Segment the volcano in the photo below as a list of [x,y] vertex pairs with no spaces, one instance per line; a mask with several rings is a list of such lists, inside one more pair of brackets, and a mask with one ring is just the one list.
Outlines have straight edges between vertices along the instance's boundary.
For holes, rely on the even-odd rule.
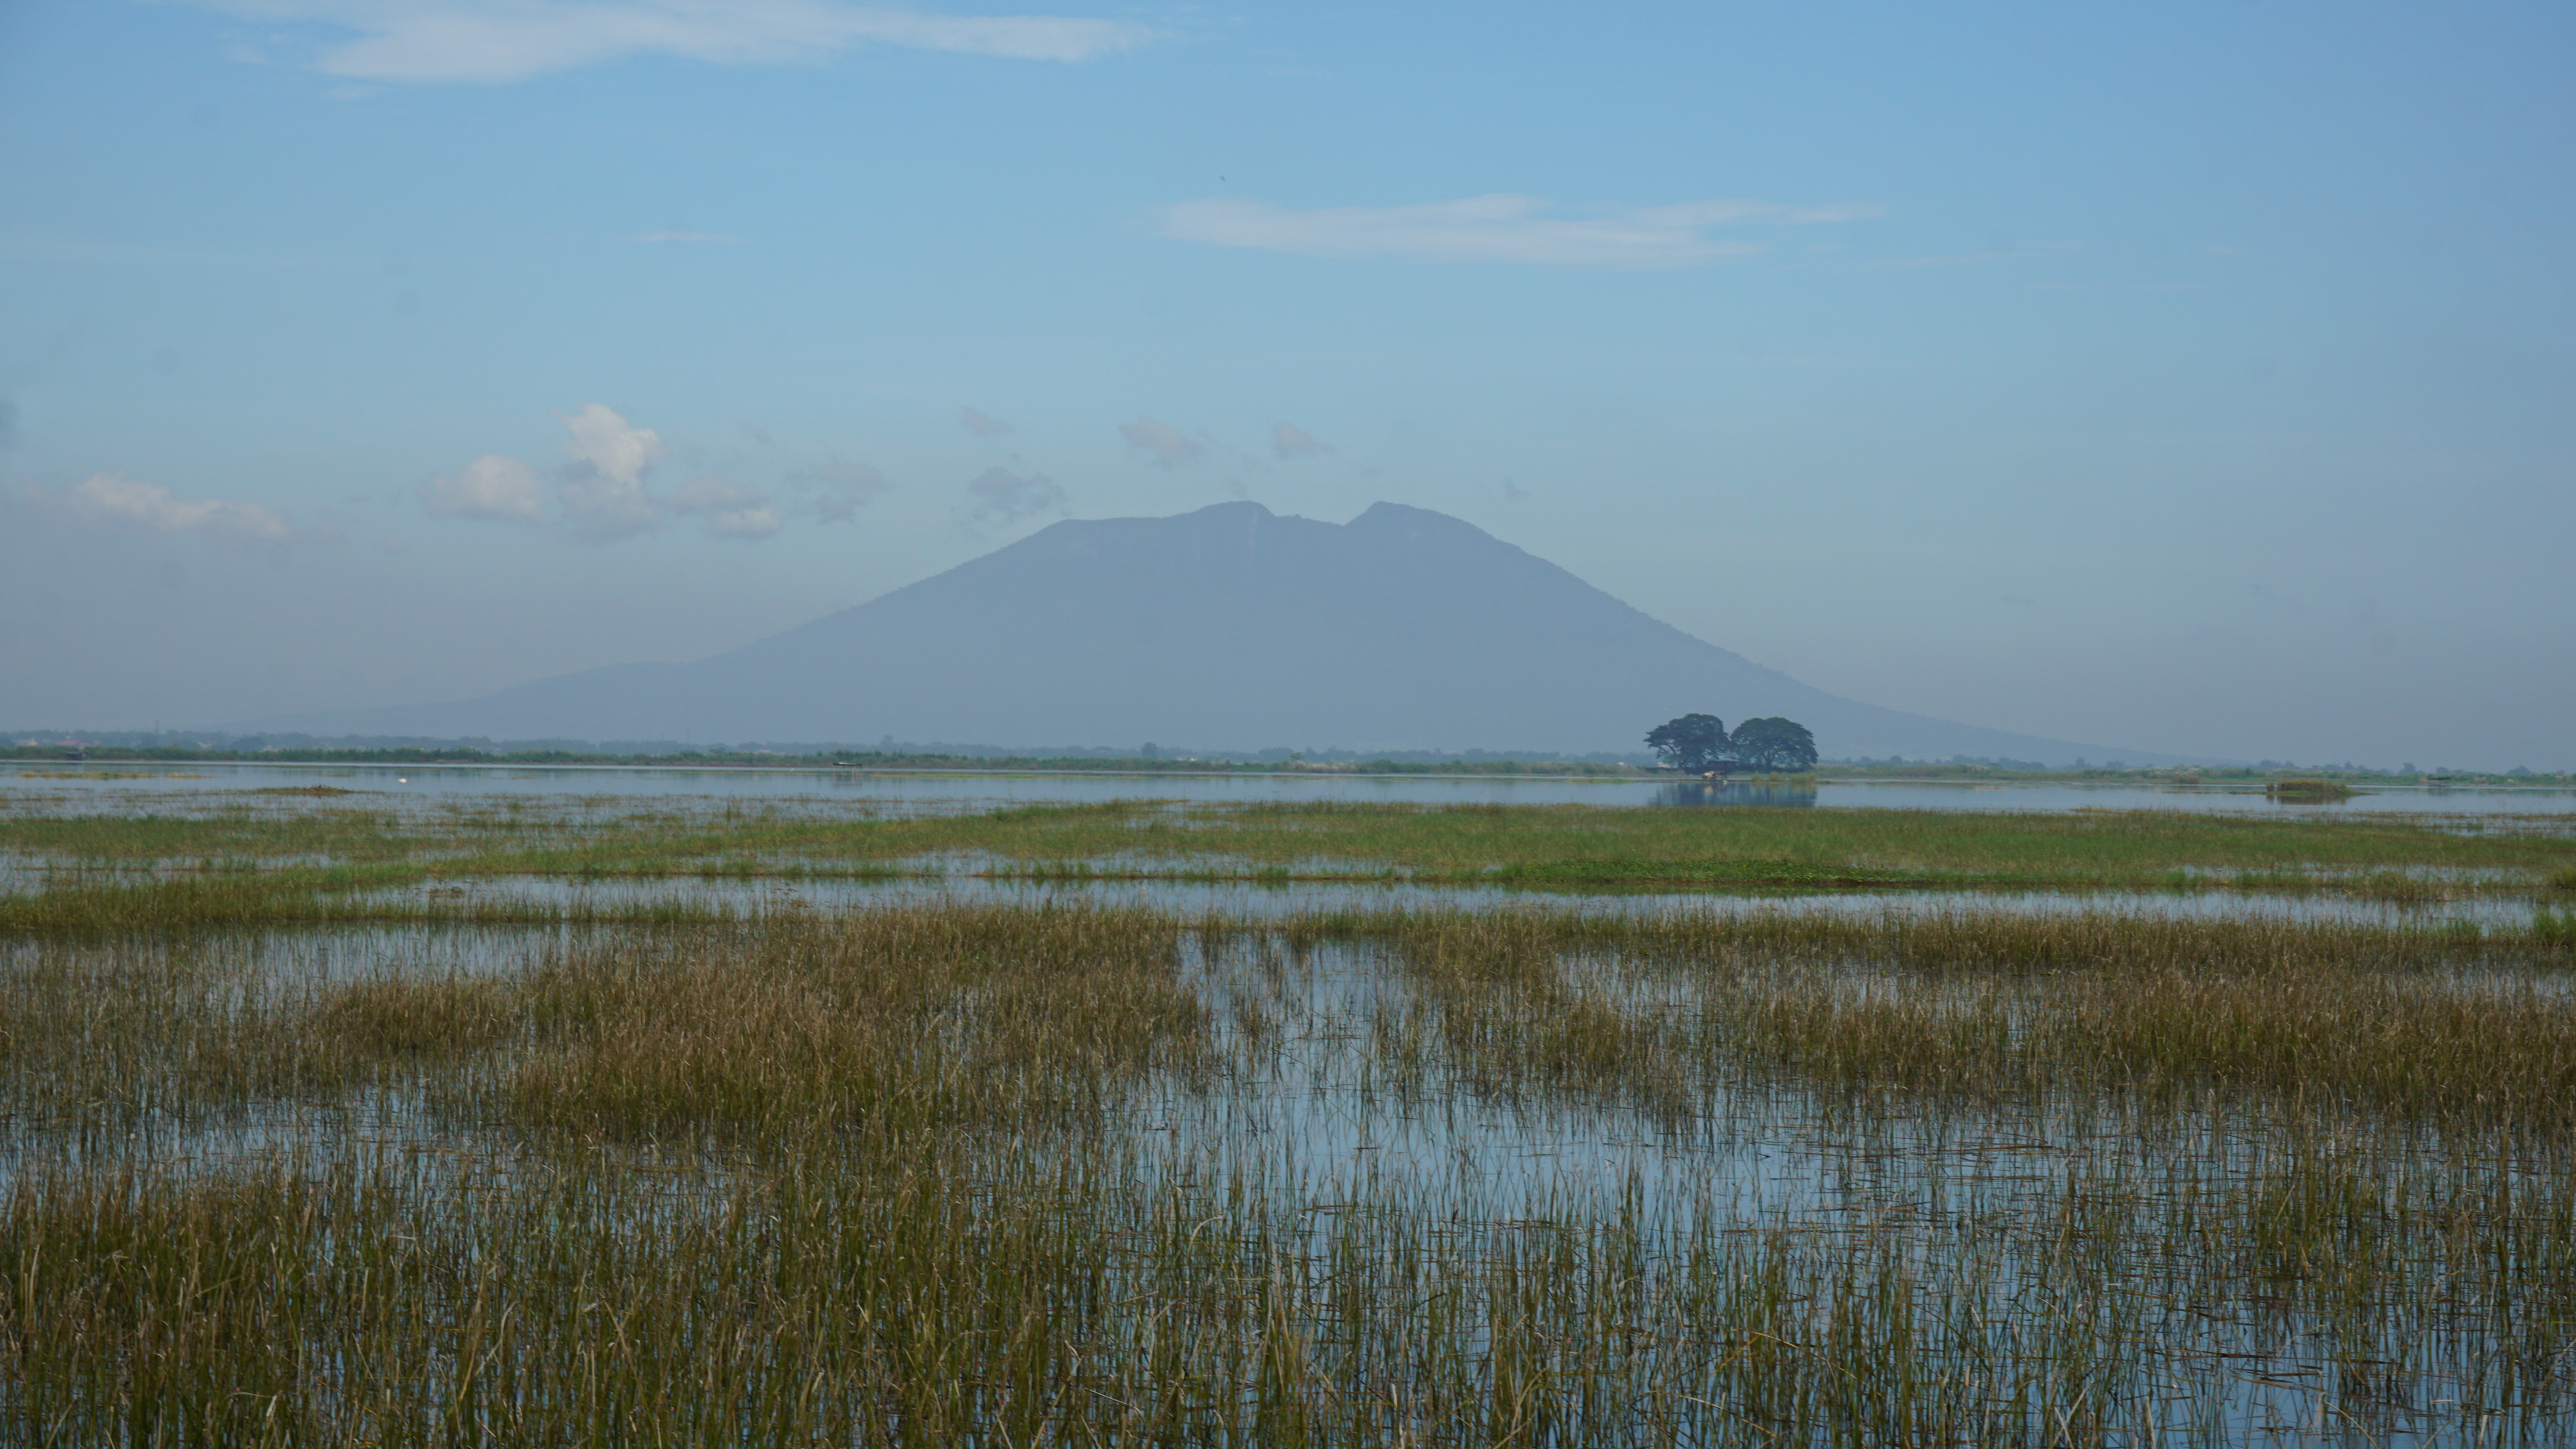
[[1238,501],[1170,517],[1062,521],[991,553],[862,604],[694,663],[619,664],[534,681],[476,699],[263,722],[313,733],[444,738],[855,743],[883,738],[1034,747],[1159,742],[1207,752],[1275,747],[1462,751],[1636,752],[1647,728],[1682,713],[1787,717],[1808,725],[1825,757],[2002,757],[2058,765],[2113,753],[2138,764],[2171,759],[1951,722],[1839,698],[1659,621],[1530,553],[1438,512],[1381,501],[1344,525],[1279,514]]

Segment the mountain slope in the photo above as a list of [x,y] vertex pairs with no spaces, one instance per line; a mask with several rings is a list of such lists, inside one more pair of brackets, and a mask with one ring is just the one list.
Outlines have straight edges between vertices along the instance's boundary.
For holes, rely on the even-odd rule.
[[2005,756],[2059,763],[2106,750],[1890,711],[1829,695],[1657,621],[1552,565],[1445,514],[1381,502],[1345,526],[1273,514],[1256,503],[1229,503],[1170,518],[1070,521],[864,604],[693,664],[613,666],[537,681],[476,700],[266,722],[316,733],[759,741],[951,740],[1023,745],[1159,741],[1211,749],[1311,746],[1406,749],[1634,750],[1646,729],[1676,714],[1784,715],[1809,725],[1826,756]]

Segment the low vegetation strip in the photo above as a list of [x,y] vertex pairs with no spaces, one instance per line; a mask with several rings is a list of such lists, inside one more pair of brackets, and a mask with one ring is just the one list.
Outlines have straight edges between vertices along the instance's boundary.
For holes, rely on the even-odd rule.
[[1383,879],[1564,888],[2220,889],[2242,880],[2265,890],[2335,890],[2375,896],[2532,895],[2576,877],[2576,839],[2558,821],[2479,825],[2382,817],[2332,820],[2225,817],[2166,812],[2002,814],[1777,809],[1649,810],[1572,806],[1431,806],[1321,803],[1217,805],[1127,801],[890,818],[826,801],[685,811],[664,801],[472,804],[405,809],[357,798],[273,800],[203,811],[65,816],[27,810],[0,816],[0,851],[39,863],[179,867],[215,860],[411,866],[438,876],[606,877],[937,874],[966,868],[1013,873],[1079,867],[1095,875],[1188,873],[1199,878]]

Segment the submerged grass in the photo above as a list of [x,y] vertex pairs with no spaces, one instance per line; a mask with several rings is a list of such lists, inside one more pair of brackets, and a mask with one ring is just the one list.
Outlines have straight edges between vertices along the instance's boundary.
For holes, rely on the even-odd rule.
[[1272,923],[1111,908],[929,905],[533,929],[472,972],[398,949],[464,924],[425,915],[331,969],[297,967],[253,899],[272,870],[108,886],[180,902],[15,919],[0,970],[0,1441],[35,1444],[2110,1444],[2243,1442],[2289,1424],[2358,1442],[2552,1443],[2576,1426],[2576,934],[2547,910],[2528,931],[1994,914],[1609,918],[1548,911],[1307,914]]
[[1480,1092],[1556,1081],[1687,1118],[1721,1085],[1767,1069],[1819,1086],[1892,1090],[1982,1102],[2119,1094],[2135,1100],[2181,1100],[2212,1092],[2294,1116],[2314,1102],[2335,1113],[2359,1107],[2392,1119],[2483,1123],[2576,1144],[2576,952],[2564,932],[2488,933],[2282,922],[2147,921],[2111,916],[2033,918],[1954,913],[1854,921],[1825,918],[1695,918],[1655,922],[1457,913],[1386,923],[1317,923],[1320,930],[1382,940],[1425,991],[1419,999]]
[[1021,1132],[1074,1115],[1093,1121],[1138,1074],[1159,1069],[1187,1074],[1205,1050],[1204,1008],[1177,980],[1178,928],[1169,920],[1134,911],[897,910],[826,923],[795,915],[750,928],[644,941],[551,959],[517,984],[531,1047],[475,1114],[524,1128],[621,1138],[782,1142],[854,1124],[897,1135],[1003,1124]]
[[[2395,1222],[2388,1195],[2327,1153],[2300,1158],[2196,1201],[2192,1231],[2133,1244],[2141,1190],[2192,1193],[2202,1178],[2087,1177],[2032,1194],[2035,1221],[2016,1225],[1974,1210],[1737,1234],[1686,1226],[1634,1200],[1471,1227],[1397,1204],[1342,1203],[1322,1220],[1239,1176],[1121,1194],[1112,1162],[1045,1170],[1023,1157],[972,1180],[937,1158],[863,1174],[787,1173],[675,1192],[649,1179],[546,1167],[507,1178],[410,1158],[303,1164],[229,1183],[89,1172],[20,1184],[0,1226],[21,1273],[8,1323],[26,1427],[92,1443],[1038,1443],[1843,1444],[2242,1442],[2256,1426],[2188,1390],[2274,1370],[2260,1351],[2190,1372],[2173,1324],[2117,1270],[2166,1271],[2180,1305],[2215,1316],[2245,1301],[2234,1276],[2277,1304],[2347,1302],[2356,1284],[2380,1284],[2310,1375],[2338,1430],[2375,1439],[2427,1415],[2403,1396],[2430,1378],[2454,1401],[2445,1421],[2528,1443],[2560,1423],[2563,1294],[2523,1301],[2527,1323],[2495,1338],[2397,1337],[2440,1307],[2419,1266],[2387,1252]],[[2492,1217],[2504,1204],[2472,1190],[2405,1199],[2457,1221]],[[2511,1274],[2464,1253],[2451,1292],[2494,1293]],[[2249,1322],[2231,1343],[2278,1344],[2296,1331]]]

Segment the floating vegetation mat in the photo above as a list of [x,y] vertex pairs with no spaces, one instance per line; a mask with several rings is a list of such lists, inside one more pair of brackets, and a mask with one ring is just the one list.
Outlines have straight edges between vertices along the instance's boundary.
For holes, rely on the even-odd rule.
[[928,902],[843,912],[791,906],[730,918],[103,933],[23,923],[0,950],[0,1437],[28,1444],[1884,1444],[2566,1443],[2576,1412],[2576,942],[2551,933],[2406,930],[2333,922],[1952,914],[1882,919],[1348,911],[1244,917],[1113,906]]

